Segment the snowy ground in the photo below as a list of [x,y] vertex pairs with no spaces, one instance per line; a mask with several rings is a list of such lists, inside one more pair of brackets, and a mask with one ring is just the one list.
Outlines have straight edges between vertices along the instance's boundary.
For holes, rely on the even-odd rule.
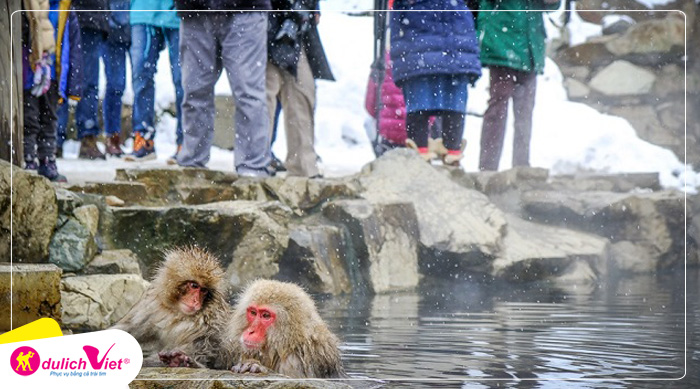
[[[694,191],[700,180],[700,176],[686,166],[670,151],[653,145],[638,138],[630,124],[624,119],[602,114],[585,105],[568,101],[562,85],[562,77],[555,63],[547,60],[545,74],[539,77],[531,151],[531,165],[550,169],[553,175],[578,172],[659,172],[664,186]],[[355,173],[374,158],[365,129],[368,116],[364,109],[364,95],[372,57],[373,22],[371,17],[350,16],[347,11],[355,12],[372,8],[373,0],[342,1],[338,0],[321,1],[323,14],[319,28],[337,82],[318,81],[316,120],[316,149],[323,161],[323,169],[328,177]],[[59,169],[71,182],[112,180],[116,168],[140,166],[156,167],[165,165],[165,160],[175,151],[174,140],[175,120],[168,115],[164,115],[157,127],[156,148],[159,160],[138,164],[112,159],[105,161],[85,161],[77,159],[78,142],[67,142],[64,151],[64,159],[59,161]],[[481,121],[480,115],[485,109],[488,98],[488,72],[485,68],[484,75],[469,92],[468,113],[464,137],[468,142],[463,168],[468,171],[477,170]],[[162,54],[158,65],[156,97],[159,110],[175,101],[167,56]],[[231,151],[214,148],[208,168],[229,171],[233,171],[233,156]],[[571,24],[572,41],[584,41],[587,36],[599,34],[600,28],[573,17]],[[511,115],[500,169],[511,167],[512,139],[512,113]],[[286,142],[282,130],[273,147],[274,154],[283,159],[286,154]],[[230,94],[227,79],[223,75],[216,87],[216,94]],[[557,36],[557,30],[547,21],[549,37]],[[124,102],[131,102],[133,95],[129,88],[124,98]]]

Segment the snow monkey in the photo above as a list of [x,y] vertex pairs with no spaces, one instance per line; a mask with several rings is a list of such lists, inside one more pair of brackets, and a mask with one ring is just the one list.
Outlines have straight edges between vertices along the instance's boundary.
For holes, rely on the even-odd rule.
[[231,370],[236,373],[260,373],[273,372],[296,378],[328,378],[345,376],[340,360],[339,341],[330,331],[318,313],[311,297],[298,286],[291,283],[258,279],[243,291],[235,308],[227,333],[232,339],[234,354],[240,357]]
[[223,279],[224,273],[217,258],[205,251],[196,247],[185,247],[165,252],[165,260],[157,270],[150,286],[136,305],[112,328],[124,330],[135,337],[142,347],[144,358],[144,366],[166,366],[203,367],[229,369],[234,360],[230,353],[232,347],[227,347],[221,335],[231,314],[230,306],[225,300]]

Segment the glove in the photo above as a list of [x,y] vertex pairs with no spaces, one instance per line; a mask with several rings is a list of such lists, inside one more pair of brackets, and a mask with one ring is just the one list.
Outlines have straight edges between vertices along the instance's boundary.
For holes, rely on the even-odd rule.
[[38,97],[43,95],[49,90],[51,82],[51,76],[50,59],[48,53],[44,53],[41,59],[35,64],[33,85],[31,89],[31,94]]

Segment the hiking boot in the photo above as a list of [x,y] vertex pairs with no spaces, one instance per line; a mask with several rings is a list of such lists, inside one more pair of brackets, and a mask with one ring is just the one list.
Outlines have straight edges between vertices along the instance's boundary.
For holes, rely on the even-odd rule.
[[283,172],[288,170],[286,168],[282,161],[277,158],[273,153],[272,156],[270,164],[270,168],[277,172]]
[[442,157],[443,165],[448,166],[460,167],[460,160],[464,157],[463,151],[466,149],[467,141],[463,139],[461,142],[460,149],[458,150],[447,150],[447,154]]
[[25,170],[38,170],[39,165],[36,160],[34,157],[25,160]]
[[106,155],[102,153],[97,146],[97,141],[96,136],[90,135],[82,138],[78,157],[81,159],[87,159],[91,160],[100,159],[106,160]]
[[444,146],[442,138],[438,138],[434,139],[430,138],[428,140],[428,150],[436,155],[436,159],[443,159],[448,154],[448,150]]
[[121,149],[121,145],[120,136],[117,132],[107,139],[106,146],[106,154],[115,157],[120,158],[124,155],[124,151]]
[[177,157],[180,152],[182,148],[182,145],[177,145],[177,148],[175,154],[170,157],[166,160],[166,163],[169,165],[177,165]]
[[421,157],[427,162],[430,163],[431,160],[437,158],[437,155],[433,152],[429,151],[428,147],[421,148],[417,147],[416,143],[411,139],[406,139],[406,147],[410,149],[412,149],[418,152]]
[[149,140],[143,137],[141,133],[136,133],[135,136],[133,152],[125,156],[124,160],[133,162],[136,161],[144,161],[153,160],[157,158],[155,151],[154,144],[154,140]]
[[55,158],[50,157],[46,157],[41,161],[38,169],[38,173],[53,182],[59,182],[63,183],[67,182],[66,177],[58,173],[58,171]]

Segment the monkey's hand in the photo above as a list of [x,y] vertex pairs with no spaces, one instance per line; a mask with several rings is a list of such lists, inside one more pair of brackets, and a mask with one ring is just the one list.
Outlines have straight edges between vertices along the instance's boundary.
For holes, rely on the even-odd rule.
[[232,372],[240,374],[247,373],[268,373],[269,369],[262,365],[258,361],[252,360],[247,360],[249,361],[244,361],[234,365],[231,369]]
[[173,350],[171,351],[164,351],[157,353],[160,359],[166,366],[171,367],[197,367],[194,361],[182,351],[178,350]]

